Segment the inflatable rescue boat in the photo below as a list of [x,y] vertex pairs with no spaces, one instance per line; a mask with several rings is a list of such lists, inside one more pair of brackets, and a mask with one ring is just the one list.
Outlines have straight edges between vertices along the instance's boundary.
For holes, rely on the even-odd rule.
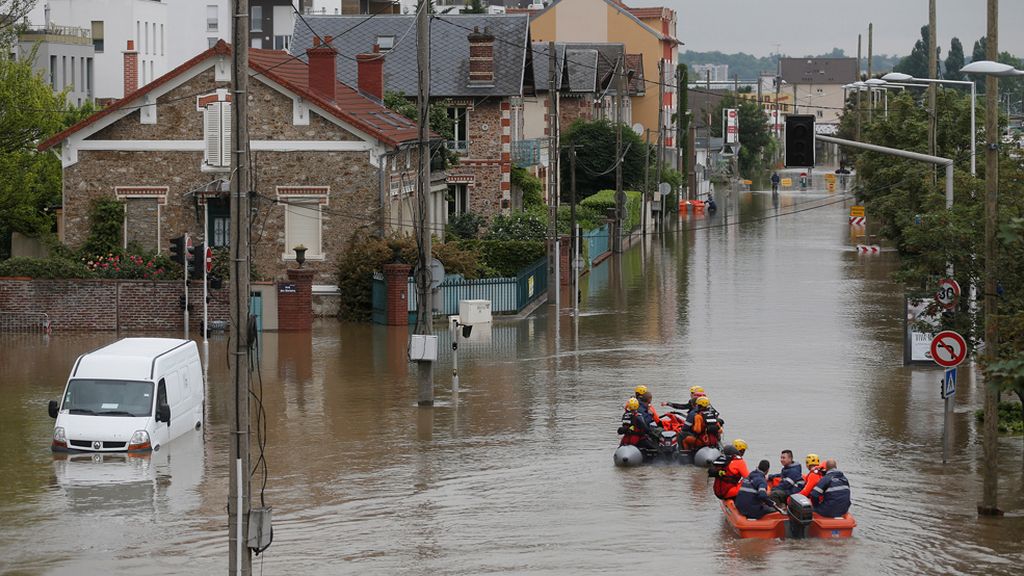
[[733,500],[722,500],[721,505],[727,521],[740,538],[774,539],[795,538],[850,538],[856,525],[855,519],[848,513],[838,518],[828,518],[813,513],[810,500],[802,495],[797,494],[789,497],[787,513],[774,512],[756,520],[744,517],[736,508]]

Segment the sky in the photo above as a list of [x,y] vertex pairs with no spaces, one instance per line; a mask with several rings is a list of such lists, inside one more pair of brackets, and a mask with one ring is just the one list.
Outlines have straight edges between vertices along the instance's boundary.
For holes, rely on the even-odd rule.
[[[686,44],[680,49],[698,51],[744,52],[759,56],[766,56],[776,51],[793,56],[828,53],[835,47],[843,48],[848,56],[857,56],[857,34],[863,34],[863,55],[867,56],[867,31],[869,22],[874,22],[873,49],[876,54],[909,54],[920,34],[920,27],[928,23],[928,0],[625,0],[628,6],[665,6],[676,11],[678,18],[678,36]],[[952,36],[959,37],[969,58],[974,42],[986,32],[986,0],[937,0],[937,34],[942,57],[946,56]],[[1024,58],[1024,0],[1002,0],[999,4],[999,49]]]

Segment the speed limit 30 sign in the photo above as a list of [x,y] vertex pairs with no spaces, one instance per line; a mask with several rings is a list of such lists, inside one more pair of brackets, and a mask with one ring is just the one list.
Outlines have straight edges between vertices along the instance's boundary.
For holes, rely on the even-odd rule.
[[961,293],[960,285],[951,277],[940,280],[938,289],[935,296],[937,303],[943,308],[950,311],[956,307]]

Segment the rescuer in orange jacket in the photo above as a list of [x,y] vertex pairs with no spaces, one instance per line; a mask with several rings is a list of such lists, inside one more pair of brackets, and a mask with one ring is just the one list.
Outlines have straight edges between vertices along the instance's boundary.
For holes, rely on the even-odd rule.
[[723,456],[712,464],[712,468],[708,473],[716,476],[713,488],[715,495],[721,499],[728,499],[735,498],[739,491],[741,481],[749,475],[749,470],[743,458],[747,446],[746,442],[740,439],[735,439],[731,445],[725,447]]
[[814,488],[825,474],[825,470],[821,469],[819,456],[815,454],[808,454],[805,461],[809,472],[804,476],[804,480],[799,493],[813,500],[811,493]]
[[710,407],[710,400],[706,397],[698,397],[695,403],[695,407],[696,413],[692,415],[692,421],[685,425],[683,432],[684,436],[682,447],[683,450],[692,451],[698,450],[699,448],[717,443],[717,436],[713,442],[708,432],[706,418],[707,411]]
[[645,385],[638,385],[635,389],[635,396],[640,403],[641,411],[645,411],[650,416],[650,420],[656,425],[660,426],[660,418],[652,404],[653,395]]

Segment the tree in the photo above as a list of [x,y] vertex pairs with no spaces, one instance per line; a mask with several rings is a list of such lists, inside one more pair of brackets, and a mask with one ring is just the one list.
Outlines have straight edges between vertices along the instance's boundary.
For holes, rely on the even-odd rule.
[[[929,26],[927,25],[921,27],[921,39],[917,40],[910,54],[902,59],[894,68],[894,71],[904,73],[919,78],[928,78],[929,67],[928,50],[928,40]],[[937,45],[936,50],[936,58],[939,58],[941,50]]]
[[[576,152],[576,159],[577,202],[601,190],[616,188],[615,164],[616,160],[616,126],[609,121],[603,120],[589,122],[578,120],[562,133],[561,138],[563,145],[560,162],[562,183],[570,182],[570,163],[568,151],[570,146],[579,146]],[[629,126],[623,126],[622,134],[623,158],[622,174],[625,189],[638,189],[643,183],[645,159],[645,143]],[[570,197],[569,187],[563,185],[562,201],[568,201]]]
[[950,49],[945,60],[944,66],[945,70],[943,76],[945,79],[950,80],[962,81],[965,77],[960,71],[965,62],[965,58],[961,41],[956,37],[952,37]]
[[986,51],[987,53],[987,38],[984,36],[975,42],[973,47],[971,61],[976,61],[987,60]]
[[17,29],[21,24],[24,19],[37,2],[37,0],[0,0],[0,46],[3,50],[0,54],[6,54],[10,52],[7,48],[12,45],[17,33]]
[[462,11],[463,14],[485,14],[487,11],[487,7],[483,5],[482,0],[470,0],[464,7]]
[[36,150],[37,143],[63,128],[62,121],[67,111],[63,93],[54,94],[50,86],[31,67],[32,56],[22,60],[0,58],[0,258],[9,256],[10,232],[18,232],[34,237],[49,232],[52,221],[47,209],[60,202],[61,182],[61,165],[58,157],[52,152],[41,153]]
[[768,120],[764,111],[755,101],[730,94],[721,99],[712,115],[712,135],[716,137],[722,137],[722,124],[714,119],[721,119],[724,109],[738,109],[740,150],[739,155],[739,166],[741,174],[748,175],[760,168],[762,158],[762,153],[771,141],[771,136],[768,126]]

